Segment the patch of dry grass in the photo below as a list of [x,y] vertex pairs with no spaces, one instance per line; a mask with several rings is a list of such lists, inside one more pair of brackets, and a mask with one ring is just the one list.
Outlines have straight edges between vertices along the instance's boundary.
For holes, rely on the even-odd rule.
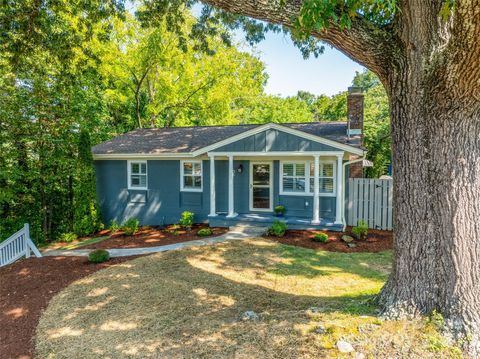
[[[280,245],[266,240],[251,240],[163,253],[141,258],[98,272],[71,285],[53,299],[40,321],[37,331],[37,350],[40,358],[134,358],[157,357],[180,358],[298,358],[341,357],[334,345],[339,338],[344,338],[353,344],[356,350],[375,358],[398,357],[402,358],[455,357],[459,353],[444,343],[432,324],[423,321],[403,322],[383,322],[374,315],[375,307],[371,300],[381,287],[389,272],[391,253],[330,253]],[[262,316],[259,322],[241,322],[238,317],[246,310],[253,310]],[[326,332],[320,335],[315,331],[321,325]]]

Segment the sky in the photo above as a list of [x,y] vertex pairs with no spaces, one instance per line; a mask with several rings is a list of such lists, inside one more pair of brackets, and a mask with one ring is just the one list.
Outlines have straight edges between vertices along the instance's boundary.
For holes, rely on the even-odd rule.
[[[317,95],[324,94],[330,96],[346,90],[350,85],[356,71],[362,71],[363,67],[350,59],[339,51],[325,44],[325,52],[317,58],[312,56],[305,61],[299,49],[294,46],[288,35],[282,34],[267,33],[265,40],[256,45],[253,49],[245,44],[242,49],[257,55],[266,65],[266,71],[269,77],[265,90],[268,94],[284,96],[291,96],[296,94],[298,90],[305,90]],[[241,41],[242,33],[236,33],[236,39]]]

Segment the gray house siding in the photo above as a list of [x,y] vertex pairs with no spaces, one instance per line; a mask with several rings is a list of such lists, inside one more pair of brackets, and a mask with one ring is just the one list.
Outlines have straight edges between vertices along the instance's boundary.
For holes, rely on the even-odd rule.
[[[147,160],[148,182],[148,190],[129,190],[127,183],[127,160],[96,160],[95,164],[97,181],[97,192],[104,222],[107,226],[113,219],[120,222],[132,217],[138,218],[143,225],[159,225],[171,223],[177,223],[181,213],[186,210],[194,212],[198,222],[207,221],[210,209],[210,168],[208,159],[203,161],[203,192],[180,192],[180,160]],[[273,206],[284,205],[289,216],[312,218],[313,204],[313,196],[279,195],[280,167],[280,161],[276,160],[273,163]],[[243,214],[250,213],[250,194],[249,183],[250,160],[234,160],[234,169],[238,169],[241,164],[243,168],[242,173],[236,172],[234,180],[234,207],[236,213]],[[228,209],[228,160],[215,160],[216,176],[216,209],[218,213],[226,213]],[[334,219],[335,215],[336,197],[321,197],[320,198],[320,216],[325,219]]]
[[289,152],[294,151],[334,151],[338,150],[337,148],[313,141],[275,129],[270,129],[237,141],[215,149],[215,152],[260,152],[283,151]]

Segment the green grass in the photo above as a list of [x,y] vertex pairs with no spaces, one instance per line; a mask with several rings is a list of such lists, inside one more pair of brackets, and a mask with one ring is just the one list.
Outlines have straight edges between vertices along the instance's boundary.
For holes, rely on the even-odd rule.
[[[39,358],[76,358],[80,352],[84,358],[112,357],[117,358],[145,358],[152,357],[201,358],[342,358],[334,344],[341,338],[350,342],[356,350],[372,358],[400,357],[405,358],[459,358],[458,350],[449,346],[429,320],[401,321],[385,321],[376,316],[375,296],[383,285],[390,271],[392,252],[376,253],[333,253],[282,245],[270,241],[257,239],[239,241],[162,253],[136,259],[98,272],[71,285],[54,298],[44,313],[37,329],[37,348]],[[257,322],[244,322],[238,319],[247,310],[254,310],[262,318]],[[320,324],[326,331],[320,334],[315,331]]]
[[70,250],[77,249],[81,247],[97,243],[107,239],[111,237],[108,236],[102,236],[98,237],[95,237],[85,240],[74,243],[61,247],[60,249],[65,250]]

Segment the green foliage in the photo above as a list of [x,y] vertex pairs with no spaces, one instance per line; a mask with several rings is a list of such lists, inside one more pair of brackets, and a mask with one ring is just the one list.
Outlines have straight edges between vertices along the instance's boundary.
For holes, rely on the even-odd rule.
[[279,237],[283,237],[288,227],[286,223],[282,221],[277,220],[276,219],[268,230],[268,234],[274,236]]
[[281,205],[277,205],[279,206],[275,206],[274,209],[275,214],[284,215],[286,213],[286,209],[285,206]]
[[137,233],[139,228],[139,221],[137,218],[133,218],[133,217],[129,219],[122,224],[122,229],[125,235],[133,235]]
[[311,239],[314,241],[324,243],[328,242],[328,235],[325,233],[321,232],[321,233],[314,234],[316,235]]
[[185,227],[189,228],[193,225],[194,221],[194,213],[189,211],[183,211],[179,220],[179,224]]
[[201,228],[201,229],[197,231],[197,235],[203,237],[210,236],[214,233],[213,232],[210,228]]
[[362,240],[366,240],[368,235],[368,225],[365,221],[361,220],[360,219],[357,223],[357,226],[354,226],[352,229],[352,233],[357,239]]
[[110,224],[109,229],[111,232],[115,232],[119,230],[120,230],[121,227],[119,223],[114,219],[112,220],[111,220]]
[[88,258],[89,262],[94,263],[101,263],[106,261],[110,259],[110,255],[108,251],[104,249],[98,249],[89,253]]
[[77,239],[77,235],[76,234],[71,232],[67,232],[62,234],[59,239],[60,242],[65,242],[69,243],[74,241]]

